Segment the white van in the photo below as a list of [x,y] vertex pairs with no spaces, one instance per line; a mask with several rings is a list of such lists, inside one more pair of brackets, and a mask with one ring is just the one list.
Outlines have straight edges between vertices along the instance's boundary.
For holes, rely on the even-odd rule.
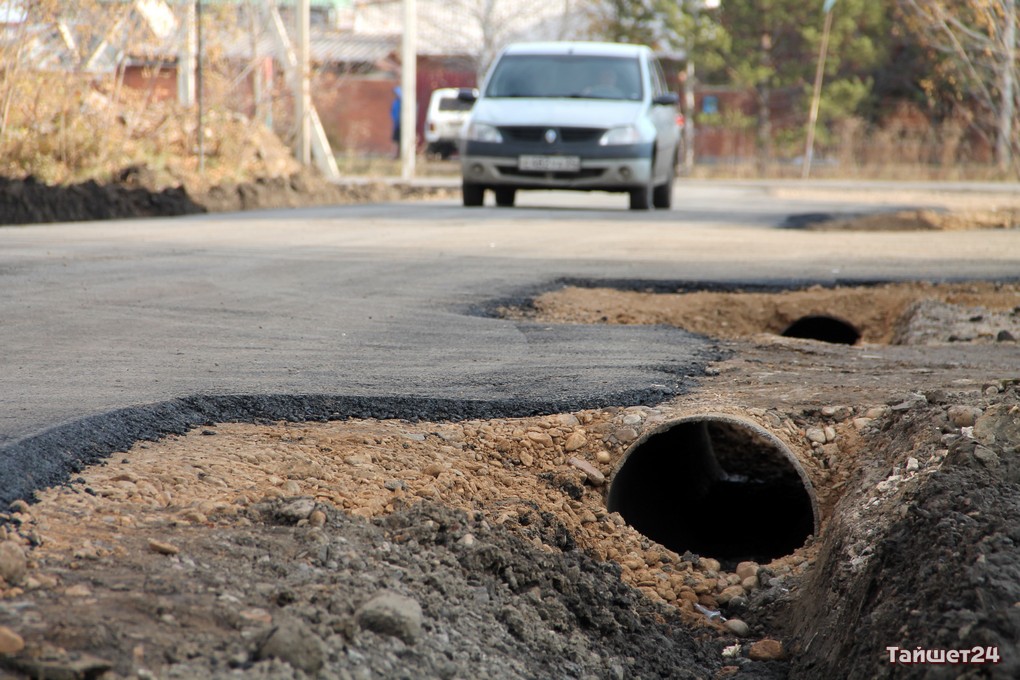
[[472,102],[458,98],[458,88],[439,88],[432,92],[426,116],[424,133],[427,153],[439,155],[443,159],[448,159],[457,148],[459,133],[472,107]]
[[626,44],[581,42],[517,43],[503,50],[490,68],[480,91],[460,90],[461,100],[475,102],[460,141],[463,200],[464,206],[482,206],[486,189],[494,192],[497,206],[513,206],[518,189],[544,189],[597,190],[628,193],[630,209],[670,208],[673,183],[683,146],[677,111],[678,94],[669,91],[661,68],[649,47]]

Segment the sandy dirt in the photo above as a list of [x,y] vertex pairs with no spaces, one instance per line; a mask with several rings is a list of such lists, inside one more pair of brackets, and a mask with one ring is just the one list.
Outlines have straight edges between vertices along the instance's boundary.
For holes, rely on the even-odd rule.
[[[1020,587],[1015,512],[1020,506],[1020,425],[1017,285],[973,283],[787,291],[648,293],[570,288],[548,293],[507,315],[570,323],[671,323],[718,338],[731,357],[714,365],[694,392],[657,407],[622,407],[517,419],[451,422],[357,420],[323,423],[215,424],[157,442],[145,442],[10,510],[0,557],[0,662],[13,677],[266,677],[385,678],[416,677],[706,677],[1015,677],[1020,664]],[[606,509],[607,488],[634,445],[691,414],[726,414],[777,436],[799,463],[816,497],[820,534],[780,559],[734,563],[661,547]],[[799,316],[833,311],[862,331],[862,342],[849,346],[776,335]],[[1001,662],[950,666],[889,664],[887,647],[996,650]],[[740,514],[721,531],[740,537]],[[695,514],[676,521],[709,522]]]

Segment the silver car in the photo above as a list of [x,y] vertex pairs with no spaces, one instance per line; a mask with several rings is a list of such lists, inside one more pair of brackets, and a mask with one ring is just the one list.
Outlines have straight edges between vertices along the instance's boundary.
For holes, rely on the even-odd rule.
[[486,76],[481,91],[461,90],[459,97],[475,103],[460,140],[463,199],[464,206],[481,206],[487,189],[493,190],[497,206],[513,206],[518,189],[596,190],[629,193],[630,209],[670,208],[673,182],[683,149],[677,110],[678,94],[668,91],[661,67],[649,48],[637,45],[581,42],[517,43],[502,50]]

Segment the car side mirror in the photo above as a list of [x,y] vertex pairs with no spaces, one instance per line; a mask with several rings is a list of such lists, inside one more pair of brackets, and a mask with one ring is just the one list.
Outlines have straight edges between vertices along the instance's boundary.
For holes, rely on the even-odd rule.
[[654,97],[652,101],[653,105],[675,105],[679,103],[679,95],[674,92],[667,92]]
[[478,99],[479,93],[477,89],[473,88],[458,88],[457,100],[474,103]]

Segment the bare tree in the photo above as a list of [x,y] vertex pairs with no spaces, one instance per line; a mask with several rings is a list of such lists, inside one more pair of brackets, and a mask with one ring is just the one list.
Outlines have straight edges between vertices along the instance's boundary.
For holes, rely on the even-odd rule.
[[1003,172],[1013,167],[1020,148],[1013,131],[1018,127],[1019,95],[1017,81],[1020,76],[1020,63],[1017,58],[1017,0],[899,0],[903,9],[918,22],[923,35],[929,45],[945,55],[966,84],[969,95],[992,114],[996,160]]
[[451,46],[476,59],[479,78],[501,49],[511,42],[522,40],[558,40],[572,38],[579,32],[576,27],[578,6],[583,4],[578,0],[419,0],[419,15],[424,35],[419,38],[420,44],[426,43],[428,35],[443,36],[442,45]]

